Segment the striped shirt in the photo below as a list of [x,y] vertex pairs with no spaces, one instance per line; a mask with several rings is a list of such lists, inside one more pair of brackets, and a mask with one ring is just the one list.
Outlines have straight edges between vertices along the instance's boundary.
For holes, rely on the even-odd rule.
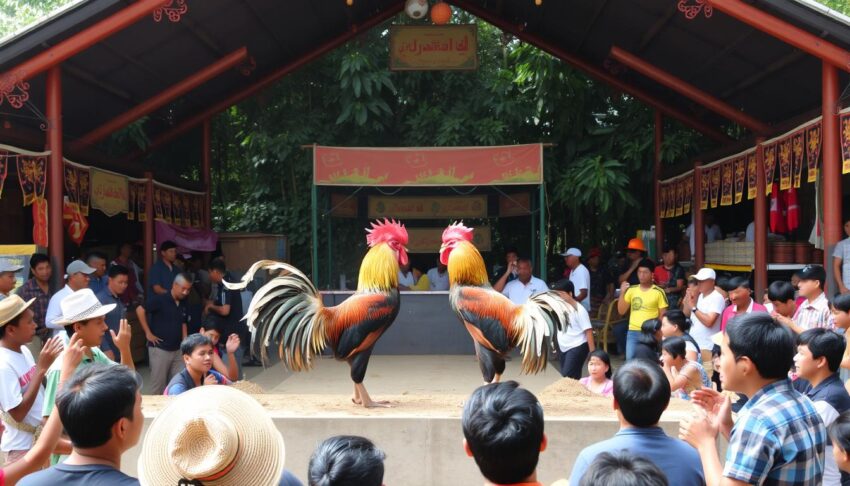
[[813,301],[806,300],[799,305],[793,317],[793,321],[800,327],[806,330],[814,328],[820,328],[835,329],[834,318],[830,310],[829,303],[824,292]]
[[733,428],[727,450],[723,476],[750,484],[814,486],[821,484],[825,460],[826,430],[820,417],[810,400],[793,389],[790,380],[783,379],[763,387],[744,405]]

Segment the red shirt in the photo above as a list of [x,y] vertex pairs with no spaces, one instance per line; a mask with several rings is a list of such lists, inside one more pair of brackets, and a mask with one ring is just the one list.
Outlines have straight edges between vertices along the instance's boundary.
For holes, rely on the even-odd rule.
[[721,321],[721,332],[725,331],[725,328],[728,320],[737,315],[740,314],[755,312],[767,312],[767,309],[763,305],[758,303],[751,299],[751,302],[749,306],[746,311],[740,313],[736,312],[736,306],[733,304],[725,308],[722,314]]

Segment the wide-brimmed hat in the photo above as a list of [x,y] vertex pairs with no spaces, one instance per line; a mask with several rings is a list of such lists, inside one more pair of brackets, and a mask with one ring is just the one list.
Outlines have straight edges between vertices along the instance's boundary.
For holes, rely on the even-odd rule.
[[633,250],[637,251],[646,252],[646,248],[644,243],[642,239],[636,238],[631,238],[628,242],[626,250]]
[[182,480],[186,482],[197,481],[207,486],[237,486],[246,485],[267,486],[278,485],[284,467],[285,455],[284,441],[268,414],[258,402],[243,392],[224,385],[209,385],[195,388],[179,395],[156,417],[150,426],[138,461],[139,481],[145,486],[175,485]]
[[19,296],[14,294],[1,300],[0,301],[0,327],[4,326],[14,319],[32,305],[35,300],[35,298],[25,301]]
[[78,322],[106,315],[116,307],[116,304],[102,305],[91,289],[85,288],[73,293],[63,298],[60,304],[62,314],[54,323],[60,325],[69,325]]

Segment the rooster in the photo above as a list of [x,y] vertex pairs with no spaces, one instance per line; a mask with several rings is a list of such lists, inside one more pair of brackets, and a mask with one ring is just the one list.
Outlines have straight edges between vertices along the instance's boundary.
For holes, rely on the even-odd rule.
[[367,229],[367,242],[370,248],[361,264],[357,292],[335,307],[325,307],[318,289],[300,270],[285,263],[267,260],[257,262],[247,272],[239,284],[224,284],[231,289],[244,289],[258,270],[284,271],[257,291],[250,304],[246,317],[252,331],[253,353],[267,363],[267,347],[273,342],[279,346],[279,355],[286,366],[293,371],[309,370],[313,364],[313,358],[329,345],[336,359],[346,361],[350,367],[350,376],[354,383],[353,403],[367,407],[389,406],[388,402],[372,401],[363,383],[371,352],[376,342],[394,321],[399,312],[398,269],[408,262],[407,249],[408,235],[404,226],[398,222],[384,220]]
[[472,230],[461,223],[451,224],[443,233],[439,260],[448,267],[450,287],[450,304],[461,320],[473,339],[483,377],[486,383],[498,382],[505,369],[505,355],[515,347],[519,347],[522,354],[521,369],[523,373],[537,373],[546,367],[548,354],[556,328],[563,331],[576,310],[563,299],[565,295],[554,291],[541,292],[531,296],[525,304],[517,306],[503,295],[491,288],[481,255],[472,242]]

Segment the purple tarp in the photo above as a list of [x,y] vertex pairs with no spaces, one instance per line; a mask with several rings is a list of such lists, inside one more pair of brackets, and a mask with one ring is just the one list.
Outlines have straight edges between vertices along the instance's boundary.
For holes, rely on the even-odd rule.
[[160,221],[155,221],[155,232],[157,248],[166,240],[174,241],[178,246],[178,252],[183,253],[191,251],[198,251],[211,252],[215,250],[218,242],[218,237],[217,233],[211,230],[183,227],[170,224]]

